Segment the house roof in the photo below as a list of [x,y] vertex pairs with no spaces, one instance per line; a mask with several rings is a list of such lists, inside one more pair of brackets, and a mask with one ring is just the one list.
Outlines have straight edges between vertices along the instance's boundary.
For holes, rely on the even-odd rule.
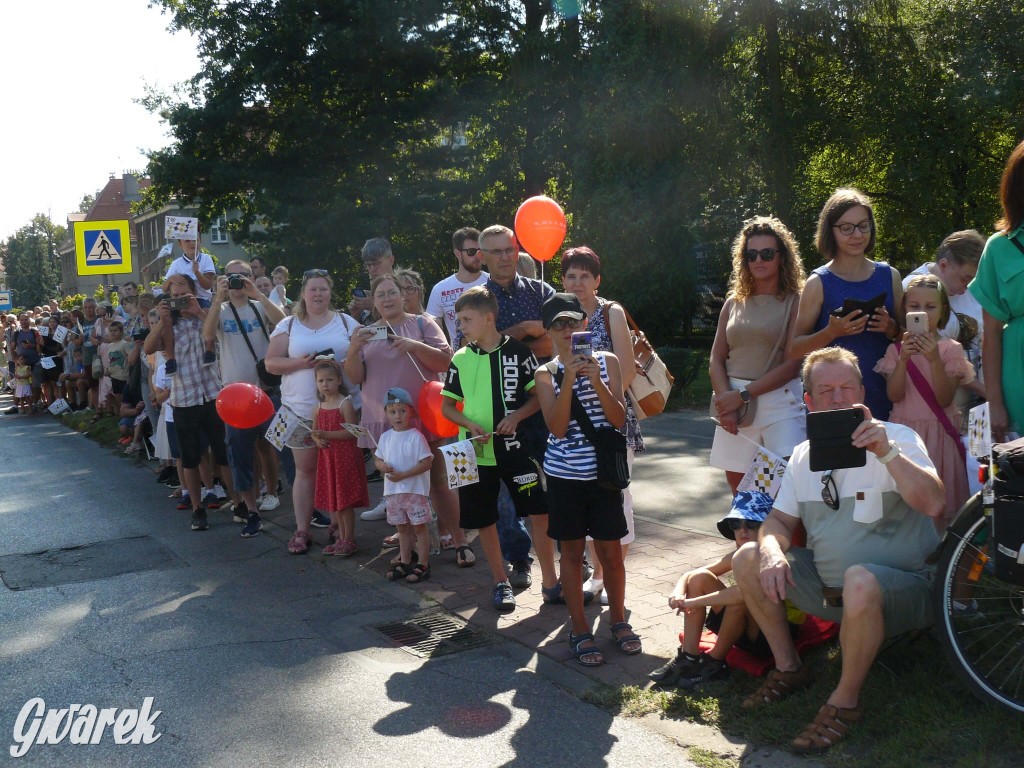
[[[124,200],[124,179],[111,177],[98,195],[93,204],[85,214],[68,214],[68,220],[69,224],[76,221],[107,221],[128,220],[130,242],[134,244],[136,237],[135,227],[131,220],[131,203]],[[61,246],[61,251],[74,247],[74,229],[72,224],[68,229],[68,238]],[[142,177],[137,179],[140,191],[150,185],[150,179]]]

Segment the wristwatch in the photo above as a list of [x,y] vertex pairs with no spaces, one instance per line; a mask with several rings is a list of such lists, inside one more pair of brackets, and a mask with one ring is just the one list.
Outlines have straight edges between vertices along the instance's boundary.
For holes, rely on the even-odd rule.
[[747,403],[751,401],[752,396],[745,387],[741,387],[738,391],[742,402]]
[[901,454],[901,448],[897,442],[890,440],[889,443],[889,452],[884,456],[877,459],[882,465],[886,465]]

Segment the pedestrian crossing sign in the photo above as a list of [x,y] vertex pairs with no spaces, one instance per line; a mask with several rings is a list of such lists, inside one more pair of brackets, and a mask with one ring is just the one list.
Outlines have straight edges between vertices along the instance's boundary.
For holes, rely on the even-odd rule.
[[133,272],[130,248],[129,223],[126,219],[116,221],[87,221],[74,223],[75,233],[77,268],[79,275],[104,275],[129,273]]

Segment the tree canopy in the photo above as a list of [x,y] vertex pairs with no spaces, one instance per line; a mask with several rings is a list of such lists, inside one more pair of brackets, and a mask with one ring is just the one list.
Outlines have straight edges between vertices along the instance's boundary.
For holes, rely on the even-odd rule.
[[728,266],[728,244],[747,216],[775,213],[796,233],[810,267],[821,262],[811,247],[818,210],[836,186],[855,185],[876,199],[879,230],[877,256],[904,270],[925,260],[949,231],[973,227],[987,234],[998,213],[997,184],[1008,151],[1021,137],[1024,42],[1007,32],[1024,9],[1020,0],[560,0],[170,0],[158,0],[176,25],[199,37],[202,69],[182,91],[148,100],[167,119],[174,143],[150,156],[150,205],[178,196],[200,201],[203,218],[238,209],[237,233],[256,252],[297,272],[312,266],[328,266],[344,287],[356,280],[358,248],[370,236],[391,238],[399,262],[420,268],[429,282],[452,271],[449,234],[462,225],[511,224],[520,201],[541,191],[558,199],[570,218],[567,245],[590,244],[602,257],[606,294],[624,300],[642,323],[672,330],[688,324],[702,286],[719,283]]
[[14,291],[13,301],[16,307],[29,307],[44,304],[58,295],[61,278],[60,264],[57,248],[66,236],[64,227],[53,224],[45,214],[36,214],[28,225],[24,226],[0,245],[9,287]]

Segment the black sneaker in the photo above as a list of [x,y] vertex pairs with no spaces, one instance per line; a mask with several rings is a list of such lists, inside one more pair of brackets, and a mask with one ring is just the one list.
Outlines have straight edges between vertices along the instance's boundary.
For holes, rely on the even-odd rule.
[[650,679],[666,687],[675,686],[677,682],[682,669],[683,665],[689,662],[684,654],[684,650],[681,645],[677,650],[676,656],[666,664],[656,669],[649,674]]
[[530,587],[532,583],[531,568],[531,564],[529,560],[519,560],[511,561],[512,571],[508,581],[511,586],[516,589],[525,589]]
[[689,689],[707,682],[724,677],[728,672],[728,665],[723,661],[717,661],[702,651],[695,661],[685,659],[680,669],[676,685],[680,688]]
[[594,570],[586,555],[584,555],[582,565],[582,579],[584,583],[591,578],[593,574]]
[[204,352],[202,365],[205,367],[210,367],[216,364],[217,360],[216,353],[212,351],[208,350]]
[[256,537],[261,531],[263,526],[261,517],[259,513],[254,511],[249,511],[247,521],[241,532],[242,538]]
[[185,510],[191,508],[191,504],[190,495],[183,493],[179,500],[177,504],[176,509],[181,510]]
[[382,481],[383,477],[379,470],[375,470],[367,475],[367,482],[373,482]]
[[221,501],[213,491],[208,491],[203,499],[204,503],[208,509],[215,510],[221,508]]
[[233,522],[238,523],[248,523],[250,513],[245,501],[241,501],[238,505],[234,506],[233,513]]
[[331,523],[329,517],[319,510],[315,510],[310,523],[311,527],[324,528],[328,528]]
[[169,376],[177,375],[177,365],[175,359],[172,358],[165,361],[165,374]]
[[508,613],[514,611],[516,607],[516,602],[510,582],[506,580],[495,585],[492,594],[492,600],[494,608],[499,612],[504,613]]
[[181,489],[181,482],[178,476],[176,470],[164,483],[168,488],[173,489]]
[[155,482],[159,484],[166,484],[171,477],[172,473],[175,471],[173,467],[169,466],[165,466],[158,474],[156,478]]
[[196,531],[200,531],[207,530],[209,526],[208,523],[206,510],[202,507],[193,509],[191,524],[191,530]]

